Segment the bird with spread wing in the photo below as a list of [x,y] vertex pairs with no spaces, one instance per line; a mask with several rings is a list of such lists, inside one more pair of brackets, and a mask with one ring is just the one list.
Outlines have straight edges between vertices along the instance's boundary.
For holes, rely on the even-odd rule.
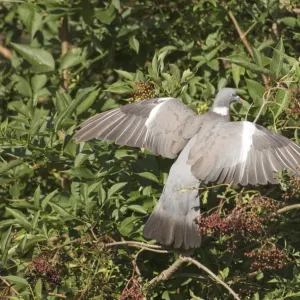
[[241,101],[234,89],[224,88],[217,94],[212,107],[206,114],[199,115],[179,100],[172,98],[156,98],[126,105],[97,115],[84,122],[75,136],[78,142],[87,141],[94,138],[109,141],[113,141],[117,144],[150,149],[154,154],[169,158],[178,157],[172,166],[160,199],[145,226],[143,233],[146,238],[153,239],[165,246],[189,250],[200,246],[201,239],[194,221],[200,214],[198,189],[201,182],[211,182],[241,184],[241,185],[256,184],[279,183],[275,173],[287,169],[291,175],[299,174],[298,169],[300,165],[300,146],[285,137],[256,124],[247,121],[231,122],[229,111],[231,102]]

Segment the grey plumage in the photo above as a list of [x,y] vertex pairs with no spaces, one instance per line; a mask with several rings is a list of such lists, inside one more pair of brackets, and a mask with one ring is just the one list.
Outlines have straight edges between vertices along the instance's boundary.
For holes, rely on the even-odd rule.
[[209,181],[223,183],[258,184],[277,183],[276,172],[286,169],[291,175],[298,174],[297,168],[300,164],[300,148],[296,143],[261,126],[248,122],[230,122],[229,107],[231,102],[240,101],[234,89],[226,88],[219,92],[210,111],[203,115],[198,115],[180,101],[173,98],[157,98],[131,104],[94,116],[81,125],[81,129],[76,133],[75,138],[79,141],[85,141],[95,138],[103,140],[115,141],[119,145],[148,148],[155,154],[170,158],[174,158],[181,151],[179,156],[173,165],[159,201],[144,228],[144,237],[154,239],[164,245],[176,248],[182,248],[186,250],[199,247],[201,240],[193,220],[200,215],[198,189],[201,181]]

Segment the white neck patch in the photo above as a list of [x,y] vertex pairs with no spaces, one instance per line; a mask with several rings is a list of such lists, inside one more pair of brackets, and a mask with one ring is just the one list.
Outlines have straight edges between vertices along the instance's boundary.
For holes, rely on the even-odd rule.
[[227,116],[229,113],[229,108],[227,107],[213,107],[212,111],[218,114],[223,116]]

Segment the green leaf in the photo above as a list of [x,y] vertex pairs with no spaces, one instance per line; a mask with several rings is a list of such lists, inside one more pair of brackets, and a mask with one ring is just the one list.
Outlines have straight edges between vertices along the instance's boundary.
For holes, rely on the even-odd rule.
[[111,197],[123,187],[128,184],[126,183],[128,182],[120,182],[122,183],[117,183],[110,187],[110,189],[109,189],[107,194],[107,198],[110,198]]
[[41,191],[40,186],[38,186],[35,191],[34,194],[34,203],[36,207],[39,207],[40,203],[40,201]]
[[31,87],[29,83],[25,78],[15,74],[12,77],[13,81],[16,83],[15,87],[18,92],[22,95],[28,97],[32,97],[32,92]]
[[8,227],[10,228],[2,235],[0,243],[0,247],[3,253],[6,249],[7,249],[9,244],[11,240],[11,233],[12,227]]
[[57,188],[56,190],[53,191],[44,198],[41,204],[42,209],[45,210],[45,209],[49,203],[49,202],[58,192]]
[[10,275],[12,276],[4,276],[2,277],[9,281],[14,283],[19,284],[26,286],[28,286],[29,285],[27,281],[24,278],[17,276]]
[[42,298],[42,280],[43,279],[39,278],[36,283],[35,285],[34,292],[35,296],[37,300],[41,300]]
[[237,88],[239,85],[241,75],[244,74],[245,69],[243,69],[245,68],[234,63],[232,63],[232,73],[233,79]]
[[14,43],[10,43],[16,51],[24,58],[30,63],[32,64],[32,71],[38,73],[48,72],[56,70],[55,69],[55,62],[51,54],[48,52],[42,49],[32,47],[28,45],[18,44]]
[[60,69],[64,70],[65,69],[70,68],[79,64],[84,60],[84,57],[82,55],[82,49],[80,48],[75,48],[70,50],[62,57],[60,65]]
[[269,76],[274,77],[275,75],[273,72],[265,68],[259,66],[250,62],[249,61],[246,57],[239,55],[230,55],[232,56],[225,57],[221,57],[220,59],[234,63],[243,67],[247,69],[249,69],[255,72],[262,73]]
[[118,228],[120,232],[123,236],[127,236],[132,232],[134,225],[133,223],[139,218],[135,217],[134,215],[123,220],[119,227]]
[[70,103],[66,109],[60,112],[60,113],[55,120],[55,129],[57,130],[59,127],[62,121],[70,116],[82,102],[87,96],[90,93],[96,89],[96,87],[89,87],[91,88],[86,88],[81,90],[76,94],[76,98]]
[[116,72],[123,77],[130,80],[131,81],[135,80],[134,79],[134,74],[128,72],[123,70],[119,70],[115,69]]
[[35,74],[31,79],[31,85],[33,92],[33,94],[35,94],[42,89],[45,85],[48,79],[46,75],[44,74],[40,74],[42,75]]
[[148,179],[157,183],[159,183],[159,181],[157,177],[153,174],[149,172],[143,172],[139,173],[135,173],[141,177]]
[[133,211],[138,212],[143,214],[147,214],[147,212],[142,206],[138,205],[129,205],[128,208],[129,209]]
[[132,88],[126,83],[118,81],[108,87],[106,91],[108,91],[114,93],[122,94],[124,93],[128,93],[132,92]]
[[32,227],[30,223],[27,219],[25,215],[21,212],[17,210],[6,207],[6,210],[16,219],[17,223],[24,227],[25,229],[30,230],[32,229]]
[[72,99],[70,95],[64,92],[58,92],[57,90],[56,95],[56,100],[55,102],[57,110],[59,114],[65,111],[68,106],[72,103]]
[[254,103],[253,107],[259,107],[263,104],[262,103],[264,92],[264,87],[259,83],[253,80],[249,79],[244,79],[246,80],[247,88],[251,98],[253,99]]
[[298,26],[299,28],[300,26],[300,22],[297,18],[291,17],[283,17],[285,18],[281,18],[280,21],[286,25],[293,28]]
[[21,20],[24,24],[29,32],[32,40],[38,29],[39,29],[42,22],[42,17],[39,13],[37,8],[35,4],[31,3],[25,3],[18,6],[18,12]]
[[139,42],[136,38],[135,36],[130,36],[129,39],[129,44],[132,49],[138,54],[139,52]]
[[23,160],[19,159],[17,160],[13,160],[8,163],[1,164],[0,166],[1,166],[0,170],[0,174],[3,174],[12,169],[23,164],[24,163]]
[[116,16],[116,10],[114,5],[112,4],[106,8],[97,10],[95,14],[95,15],[102,23],[110,25],[115,18]]
[[[276,103],[280,105],[275,105],[275,119],[277,119],[280,114],[287,108],[288,108],[291,100],[291,93],[289,90],[279,89],[278,89],[275,96]],[[273,110],[274,112],[274,109]]]
[[256,48],[252,47],[253,55],[254,60],[257,65],[261,67],[263,67],[262,57],[261,54]]
[[69,218],[73,219],[75,217],[73,216],[60,206],[54,203],[49,202],[49,204],[55,212],[56,212],[61,216],[64,218]]
[[283,65],[283,56],[279,53],[285,51],[284,48],[282,39],[281,38],[279,42],[276,46],[275,49],[279,51],[274,51],[273,54],[270,66],[271,71],[274,73],[275,73],[276,78],[278,78],[282,69]]
[[[76,114],[77,116],[82,113],[87,111],[88,108],[93,105],[94,102],[97,98],[99,94],[100,90],[100,88],[97,89],[87,94],[85,94],[85,98],[83,98],[81,103],[80,103],[76,109]],[[84,89],[81,90],[80,89],[78,93],[83,92],[84,94]],[[89,90],[90,92],[90,88],[88,88]]]

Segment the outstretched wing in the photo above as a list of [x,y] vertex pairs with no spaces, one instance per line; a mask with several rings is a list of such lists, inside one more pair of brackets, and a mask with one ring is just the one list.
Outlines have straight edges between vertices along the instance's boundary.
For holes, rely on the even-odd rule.
[[173,98],[156,98],[126,105],[117,109],[101,113],[91,118],[82,124],[80,130],[76,133],[75,137],[79,142],[89,140],[95,138],[103,140],[114,141],[116,144],[147,148],[151,150],[155,154],[170,158],[174,158],[185,146],[190,138],[198,131],[202,123],[201,117],[180,101]]
[[261,126],[245,121],[241,122],[217,123],[209,124],[201,129],[197,135],[197,140],[190,152],[188,162],[192,167],[192,172],[198,179],[206,181],[213,181],[221,183],[239,183],[243,185],[252,184],[256,184],[279,183],[275,177],[275,173],[284,169],[289,170],[291,174],[299,174],[297,169],[300,167],[300,147],[296,143]]

